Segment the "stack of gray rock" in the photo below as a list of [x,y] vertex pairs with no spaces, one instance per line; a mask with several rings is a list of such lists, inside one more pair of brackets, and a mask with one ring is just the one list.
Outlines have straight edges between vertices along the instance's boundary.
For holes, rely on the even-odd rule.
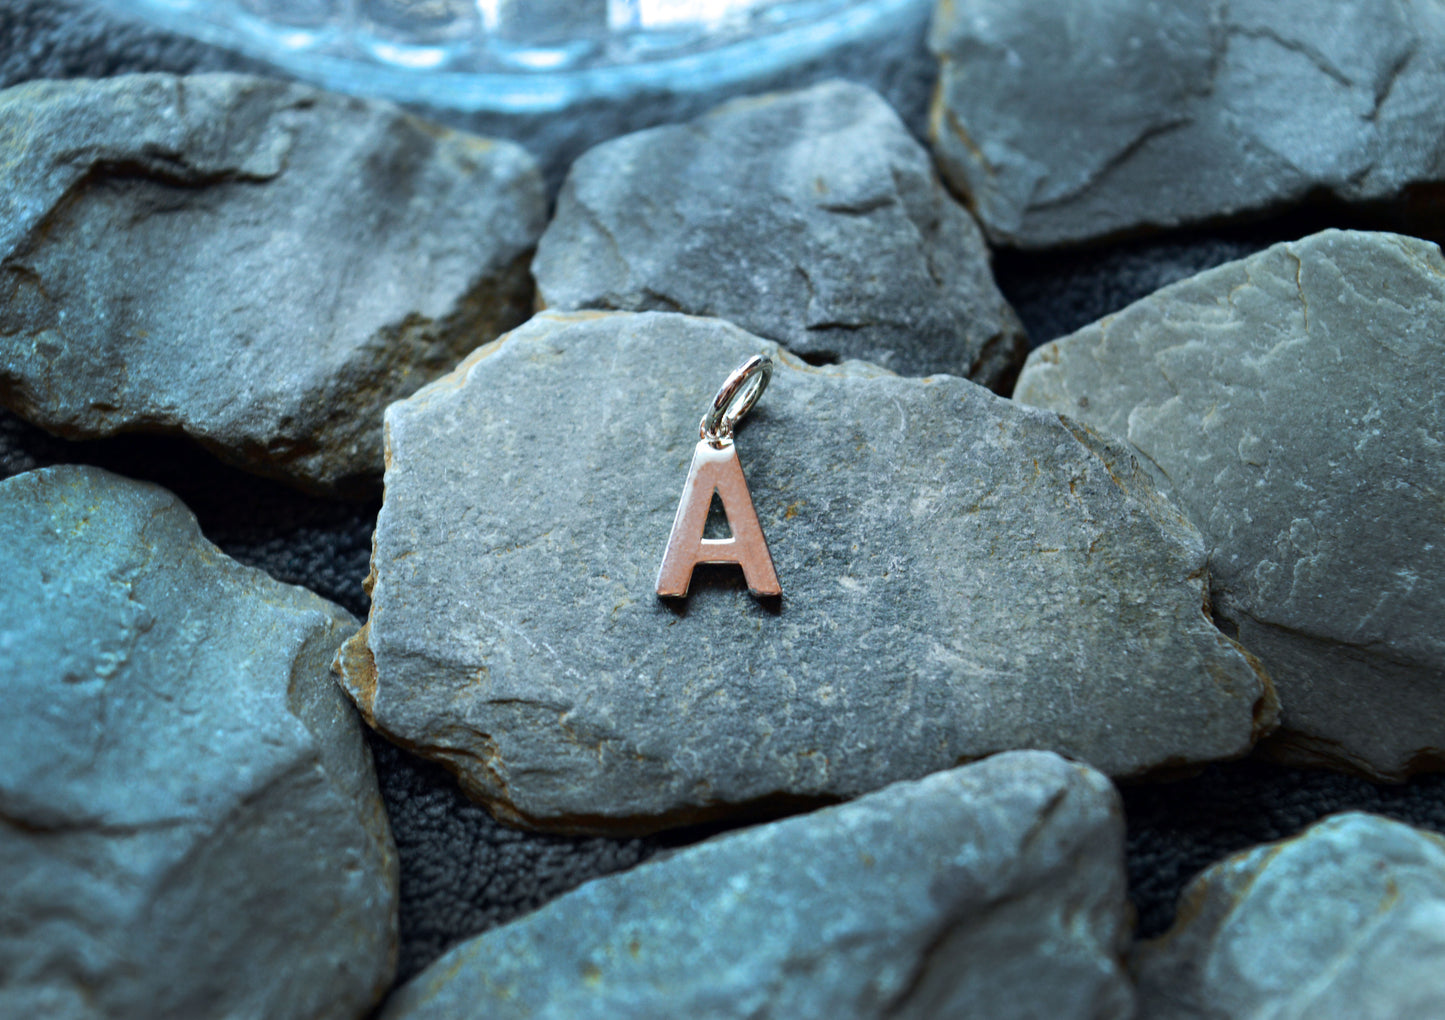
[[[1445,764],[1445,408],[1432,375],[1445,346],[1445,260],[1434,243],[1393,232],[1326,230],[1196,274],[1032,352],[991,271],[989,243],[1028,249],[1196,222],[1332,191],[1340,200],[1411,201],[1445,176],[1439,105],[1428,100],[1445,58],[1445,15],[1428,5],[1198,4],[1191,7],[959,0],[939,7],[931,39],[941,65],[931,155],[878,95],[844,81],[726,103],[702,118],[605,141],[574,164],[549,222],[539,166],[519,146],[438,127],[386,105],[235,74],[31,82],[0,93],[0,404],[67,440],[136,432],[184,435],[233,465],[316,494],[383,495],[373,540],[366,619],[230,559],[164,488],[71,463],[0,480],[0,889],[0,1015],[71,1017],[364,1017],[518,1016],[1140,1017],[1445,1015],[1445,842],[1394,820],[1350,812],[1215,864],[1190,884],[1168,934],[1134,940],[1117,780],[1159,780],[1250,753],[1397,782]],[[398,859],[364,729],[444,767],[499,820],[536,833],[624,837],[751,824],[582,886],[452,948],[397,990]],[[730,369],[759,352],[774,359],[773,381],[735,440],[784,595],[758,601],[730,570],[699,571],[686,601],[658,600],[653,582],[705,407]]]

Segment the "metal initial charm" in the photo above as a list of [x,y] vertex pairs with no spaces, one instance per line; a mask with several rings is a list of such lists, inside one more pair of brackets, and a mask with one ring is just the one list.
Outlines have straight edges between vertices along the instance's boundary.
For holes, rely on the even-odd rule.
[[[736,563],[742,568],[750,593],[762,596],[781,595],[781,589],[733,442],[733,432],[738,422],[758,400],[771,378],[772,360],[755,354],[728,377],[703,418],[700,428],[701,439],[694,452],[657,579],[657,592],[659,596],[682,597],[687,594],[694,567],[699,563]],[[702,536],[714,493],[720,498],[733,534],[728,539],[707,539]]]

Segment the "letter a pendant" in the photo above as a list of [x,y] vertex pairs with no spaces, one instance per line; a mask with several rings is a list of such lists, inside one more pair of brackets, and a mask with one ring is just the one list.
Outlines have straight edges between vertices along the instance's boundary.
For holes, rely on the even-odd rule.
[[[657,580],[658,596],[686,597],[696,563],[737,563],[742,569],[750,592],[763,597],[782,594],[772,561],[732,439],[736,424],[758,400],[771,378],[771,359],[755,354],[730,374],[702,419],[700,430],[701,438],[695,449]],[[714,492],[722,502],[733,536],[726,539],[704,539],[704,528]]]

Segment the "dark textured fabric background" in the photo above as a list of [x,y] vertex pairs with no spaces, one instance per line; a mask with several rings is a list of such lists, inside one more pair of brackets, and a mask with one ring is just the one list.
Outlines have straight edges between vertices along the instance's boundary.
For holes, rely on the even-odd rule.
[[[443,770],[373,737],[375,757],[401,860],[401,981],[416,972],[449,945],[540,905],[589,878],[632,866],[658,851],[703,838],[715,829],[628,840],[539,836],[508,829],[466,799]],[[313,498],[227,468],[185,442],[143,436],[76,444],[52,437],[0,411],[0,477],[59,462],[89,463],[168,486],[195,511],[207,536],[234,558],[316,591],[364,618],[367,606],[362,588],[378,501],[351,503]],[[1289,836],[1323,815],[1350,808],[1373,811],[1445,833],[1445,776],[1423,777],[1396,787],[1328,773],[1292,770],[1258,760],[1212,765],[1190,779],[1125,788],[1130,886],[1142,936],[1167,928],[1182,884],[1205,865],[1256,842]],[[1183,276],[1329,225],[1412,231],[1396,212],[1328,209],[1063,253],[999,253],[996,274],[1036,343],[1060,336]],[[120,24],[71,0],[0,0],[0,86],[40,77],[98,76],[133,71],[259,70],[256,65],[211,48],[139,27]]]

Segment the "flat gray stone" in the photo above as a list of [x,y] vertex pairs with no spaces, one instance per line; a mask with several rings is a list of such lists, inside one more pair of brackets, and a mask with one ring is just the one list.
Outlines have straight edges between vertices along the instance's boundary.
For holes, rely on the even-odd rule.
[[439,1018],[708,1017],[938,1018],[946,1016],[1092,1018],[1132,1017],[1132,992],[1118,962],[1127,935],[1122,816],[1116,796],[1103,775],[1043,752],[1017,752],[887,789],[844,806],[722,837],[614,877],[594,881],[522,919],[457,946],[390,999],[383,1020]]
[[1158,1020],[1192,1020],[1196,1018],[1309,1017],[1318,1020],[1386,1020],[1445,1017],[1445,839],[1394,821],[1362,813],[1344,813],[1322,821],[1291,840],[1261,846],[1218,863],[1196,877],[1181,897],[1180,918],[1170,933],[1136,948],[1131,963],[1138,979],[1140,1016]]
[[942,189],[926,152],[880,96],[858,85],[834,80],[805,90],[734,101],[689,124],[655,128],[616,139],[590,150],[573,165],[533,264],[540,304],[555,309],[661,310],[723,318],[801,354],[865,359],[905,375],[949,372],[989,385],[1015,374],[1026,350],[1022,327],[993,281],[986,244],[973,218]]
[[53,432],[75,439],[135,430],[185,433],[241,467],[323,491],[371,486],[381,473],[380,418],[385,405],[449,369],[472,345],[523,320],[532,302],[527,260],[543,225],[544,198],[534,161],[515,145],[466,136],[416,120],[389,105],[334,96],[303,86],[234,75],[144,75],[95,81],[35,82],[0,92],[0,130],[8,155],[0,169],[0,403]]
[[396,856],[357,715],[328,676],[328,661],[356,622],[332,603],[231,561],[201,536],[192,514],[165,490],[90,468],[66,466],[0,480],[0,687],[6,699],[0,734],[0,1015],[52,1020],[180,1017],[359,1018],[388,989],[396,956]]
[[[729,814],[850,797],[1008,748],[1052,748],[1118,775],[1243,754],[1274,716],[1267,679],[1206,617],[1202,540],[1121,449],[1050,413],[1022,408],[958,378],[904,379],[857,361],[818,370],[725,322],[663,313],[543,313],[387,413],[389,465],[374,545],[369,626],[340,655],[343,682],[373,726],[454,770],[468,792],[517,825],[569,832],[642,832]],[[748,596],[737,569],[698,570],[686,602],[659,600],[653,586],[697,437],[699,417],[730,370],[757,351],[779,358],[771,386],[741,428],[738,452],[784,593],[773,603]]]
[[1076,416],[1092,426],[1124,436],[1155,469],[1161,485],[1199,527],[1207,543],[1214,610],[1270,671],[1282,702],[1280,753],[1294,760],[1334,763],[1386,779],[1445,764],[1445,477],[1445,410],[1436,380],[1445,346],[1438,325],[1445,317],[1445,264],[1436,245],[1390,234],[1327,231],[1200,274],[1032,353],[1015,393],[1016,400]]
[[1176,5],[1147,0],[1085,0],[1061,18],[1056,0],[955,0],[938,6],[929,42],[941,65],[930,130],[944,174],[968,199],[992,240],[1029,248],[1075,242],[1144,227],[1165,227],[1293,202],[1319,192],[1352,202],[1395,197],[1414,184],[1445,182],[1445,105],[1438,100],[1445,71],[1445,6],[1394,0],[1366,3],[1331,0],[1214,0]]

